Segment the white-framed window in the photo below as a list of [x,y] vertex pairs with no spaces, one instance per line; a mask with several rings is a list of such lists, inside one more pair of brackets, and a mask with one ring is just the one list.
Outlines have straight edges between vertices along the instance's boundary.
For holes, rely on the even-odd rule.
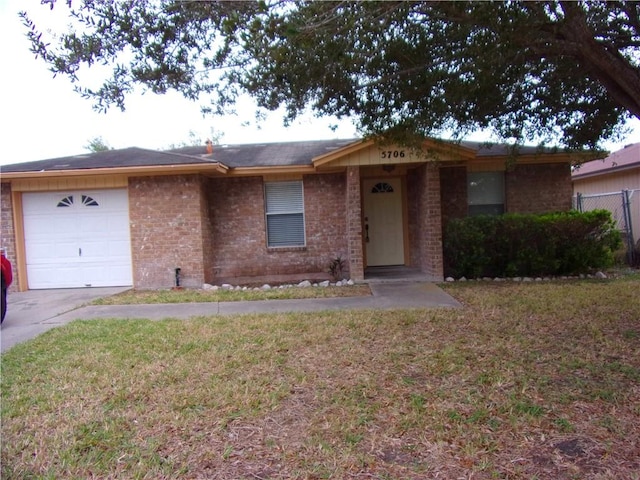
[[500,171],[492,171],[488,172],[468,172],[467,176],[468,212],[469,216],[480,215],[499,215],[504,213],[505,186],[504,177],[504,172]]
[[298,247],[305,246],[305,232],[304,209],[303,186],[302,181],[284,181],[280,182],[268,182],[264,184],[265,198],[265,211],[267,231],[267,247]]

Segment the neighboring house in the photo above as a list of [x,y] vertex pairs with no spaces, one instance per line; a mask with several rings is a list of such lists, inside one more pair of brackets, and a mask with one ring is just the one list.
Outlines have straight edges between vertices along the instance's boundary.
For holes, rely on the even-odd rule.
[[634,244],[640,240],[640,143],[635,143],[613,153],[603,159],[595,160],[583,164],[572,172],[573,189],[574,195],[582,195],[585,210],[600,208],[611,210],[618,223],[622,223],[623,209],[621,191],[628,190],[631,224]]
[[522,147],[516,161],[506,146],[426,140],[422,151],[355,139],[282,143],[214,146],[211,152],[205,147],[191,147],[165,152],[131,148],[12,165],[2,166],[2,243],[15,267],[18,289],[130,285],[139,289],[173,287],[176,267],[181,269],[182,286],[191,287],[225,282],[252,283],[328,278],[328,264],[337,257],[344,259],[348,270],[344,276],[363,281],[372,267],[392,265],[413,266],[435,281],[443,278],[443,226],[449,219],[479,213],[559,211],[571,209],[571,162],[577,160],[569,154],[544,152],[532,147]]

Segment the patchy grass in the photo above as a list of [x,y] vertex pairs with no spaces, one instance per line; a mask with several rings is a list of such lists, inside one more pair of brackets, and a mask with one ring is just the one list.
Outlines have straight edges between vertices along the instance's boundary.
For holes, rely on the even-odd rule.
[[2,356],[2,478],[125,478],[298,479],[345,478],[407,479],[432,478],[516,479],[547,478],[572,479],[639,479],[640,465],[640,280],[629,278],[612,281],[526,284],[478,282],[445,286],[465,307],[460,309],[327,312],[323,313],[199,318],[188,321],[80,321],[52,330],[34,340],[15,347]]
[[218,302],[267,300],[322,298],[362,296],[372,295],[369,286],[365,284],[358,284],[347,286],[273,288],[269,290],[255,290],[251,289],[243,290],[205,290],[193,289],[171,290],[129,290],[119,294],[95,300],[92,304],[99,305],[144,304]]

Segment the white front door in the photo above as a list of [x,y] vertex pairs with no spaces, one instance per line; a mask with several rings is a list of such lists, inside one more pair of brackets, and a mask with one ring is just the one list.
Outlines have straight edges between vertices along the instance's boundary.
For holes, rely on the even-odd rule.
[[402,183],[400,178],[388,178],[384,179],[367,179],[363,181],[364,219],[365,231],[364,229],[367,266],[404,265],[404,245],[402,203]]
[[132,286],[132,275],[128,196],[126,189],[100,190],[23,193],[23,214],[28,285],[30,289],[119,286]]

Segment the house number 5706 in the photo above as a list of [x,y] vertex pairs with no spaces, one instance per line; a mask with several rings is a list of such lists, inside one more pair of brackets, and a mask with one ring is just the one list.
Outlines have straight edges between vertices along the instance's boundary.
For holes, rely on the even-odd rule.
[[385,151],[381,151],[381,159],[400,158],[404,158],[405,156],[405,151],[403,150],[389,150]]

